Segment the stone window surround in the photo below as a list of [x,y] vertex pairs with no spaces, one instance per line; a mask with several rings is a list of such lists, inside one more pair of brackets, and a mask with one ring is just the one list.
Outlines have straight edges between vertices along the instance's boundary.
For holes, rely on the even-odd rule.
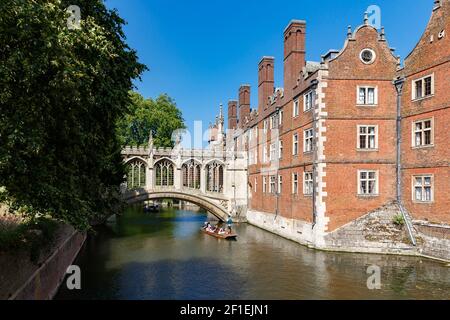
[[[313,102],[314,96],[314,90],[308,90],[303,96],[303,109],[304,113],[312,111],[314,106],[314,100]],[[307,102],[309,98],[310,96],[310,106],[307,110]]]
[[298,137],[298,133],[294,133],[293,135],[292,146],[292,154],[293,156],[297,156],[299,154],[298,151],[298,145],[299,141]]
[[[313,131],[313,128],[308,128],[310,129],[305,129],[303,132],[303,138],[304,136],[303,143],[303,152],[305,153],[309,153],[313,152],[314,133],[314,132],[309,136],[307,136],[307,133]],[[310,146],[311,146],[310,150],[307,150],[307,140],[309,140],[311,141]]]
[[292,194],[294,195],[298,195],[298,173],[292,173]]
[[[411,184],[412,202],[418,204],[429,204],[434,203],[434,174],[414,174],[416,175],[412,175]],[[416,199],[415,195],[416,187],[416,183],[415,185],[416,178],[420,178],[418,177],[422,178],[422,182],[425,178],[431,178],[431,186],[430,184],[431,190],[431,200],[429,201],[421,201]],[[424,189],[424,183],[422,183],[422,192]]]
[[[432,73],[427,75],[420,78],[414,79],[411,82],[411,98],[412,102],[419,101],[433,97],[435,93],[435,79],[434,72]],[[422,81],[422,88],[423,92],[425,90],[424,81],[425,79],[431,77],[431,94],[427,95],[423,95],[423,96],[418,98],[416,95],[416,84],[418,81]]]
[[[434,142],[434,133],[435,125],[434,117],[429,118],[417,120],[413,120],[411,123],[411,143],[412,149],[417,149],[432,148],[435,146]],[[416,146],[416,136],[415,138],[416,130],[416,123],[421,122],[423,123],[427,121],[431,121],[431,144],[425,145]],[[422,133],[424,130],[422,126],[422,128]]]
[[[357,85],[356,90],[356,105],[359,107],[374,107],[378,106],[378,86],[374,85]],[[369,89],[372,88],[374,89],[374,102],[373,104],[365,103],[367,104],[360,103],[359,99],[360,89],[366,89],[366,95],[367,93],[367,89]]]
[[297,118],[300,114],[300,107],[299,98],[298,98],[293,101],[293,118]]
[[[378,197],[379,195],[379,170],[357,170],[357,193],[358,197]],[[360,179],[362,171],[363,172],[371,173],[369,172],[375,172],[375,192],[371,194],[367,194],[361,193],[361,179]]]
[[[303,194],[306,196],[312,196],[313,192],[314,185],[312,185],[310,192],[307,192],[307,183],[309,183],[313,184],[314,179],[313,178],[313,172],[311,171],[305,171],[303,174]],[[307,179],[307,175],[311,177]]]
[[[366,48],[362,49],[359,55],[361,62],[365,64],[365,65],[369,65],[374,63],[377,57],[376,53],[373,49],[369,48]],[[370,51],[370,52],[372,55],[372,59],[369,61],[364,61],[363,58],[363,53],[366,51]]]
[[[357,143],[356,149],[357,147],[357,151],[378,151],[379,145],[378,146],[379,136],[379,127],[378,125],[374,125],[370,124],[368,125],[357,125],[357,133],[356,137]],[[363,127],[375,127],[375,148],[361,148],[360,145],[360,135],[361,137],[360,129]],[[366,136],[368,136],[368,133],[366,133]]]

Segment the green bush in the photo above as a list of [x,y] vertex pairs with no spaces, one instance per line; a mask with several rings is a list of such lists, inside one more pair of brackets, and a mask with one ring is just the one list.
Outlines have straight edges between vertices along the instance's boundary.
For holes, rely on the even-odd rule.
[[399,214],[397,214],[393,219],[393,223],[398,226],[403,226],[405,223],[403,215]]

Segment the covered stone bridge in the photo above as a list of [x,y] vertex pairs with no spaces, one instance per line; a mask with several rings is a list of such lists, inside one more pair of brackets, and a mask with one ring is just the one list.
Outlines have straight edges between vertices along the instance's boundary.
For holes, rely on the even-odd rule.
[[247,161],[245,154],[232,151],[221,151],[205,149],[187,149],[177,148],[171,149],[159,148],[127,147],[122,150],[123,160],[127,167],[126,183],[121,186],[123,197],[129,203],[135,203],[149,200],[166,199],[175,199],[193,203],[205,209],[221,220],[226,220],[229,215],[236,221],[244,221],[247,207]]

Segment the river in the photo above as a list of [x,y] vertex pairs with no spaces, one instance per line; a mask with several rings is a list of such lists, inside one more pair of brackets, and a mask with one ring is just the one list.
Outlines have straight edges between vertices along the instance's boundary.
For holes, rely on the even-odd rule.
[[[90,236],[75,262],[81,269],[81,290],[68,290],[64,281],[55,299],[62,299],[284,299],[450,299],[450,268],[438,262],[412,257],[324,252],[312,250],[253,226],[245,224],[234,226],[239,236],[237,241],[219,240],[198,231],[207,217],[206,213],[169,208],[157,213],[144,213],[140,207],[129,207],[124,214],[96,231],[96,235]],[[367,284],[367,269],[374,264],[380,268],[380,289],[369,290]]]

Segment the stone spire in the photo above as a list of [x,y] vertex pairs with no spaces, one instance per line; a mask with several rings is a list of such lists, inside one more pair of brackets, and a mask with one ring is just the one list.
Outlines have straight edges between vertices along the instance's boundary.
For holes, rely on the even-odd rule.
[[219,117],[222,118],[223,118],[223,105],[224,104],[220,103],[219,108]]
[[219,113],[217,126],[218,130],[218,136],[220,136],[220,138],[223,138],[224,132],[224,122],[223,109],[223,105],[221,102],[219,108]]
[[385,36],[385,29],[383,25],[381,28],[380,36],[380,40],[384,40],[383,41],[386,39]]
[[154,143],[152,130],[150,130],[150,132],[148,142],[148,147],[149,149],[153,149],[153,147]]

